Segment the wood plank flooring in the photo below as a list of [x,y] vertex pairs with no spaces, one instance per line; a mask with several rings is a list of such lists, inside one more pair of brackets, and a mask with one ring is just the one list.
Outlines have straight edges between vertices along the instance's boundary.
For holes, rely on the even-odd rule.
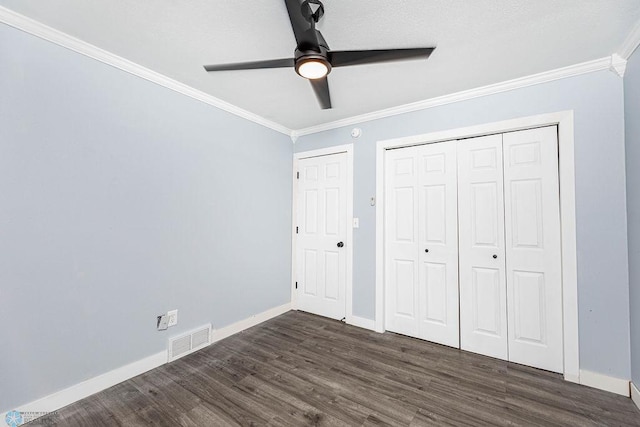
[[89,426],[215,426],[241,425],[300,426],[312,425],[347,426],[448,426],[640,426],[640,412],[629,398],[566,382],[558,375],[390,333],[379,334],[313,315],[293,311],[214,344],[205,349],[125,382],[67,407],[32,425]]

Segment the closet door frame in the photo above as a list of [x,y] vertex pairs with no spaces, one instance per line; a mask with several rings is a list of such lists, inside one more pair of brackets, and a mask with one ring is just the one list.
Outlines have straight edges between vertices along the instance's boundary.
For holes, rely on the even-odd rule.
[[393,148],[427,144],[515,131],[554,125],[558,127],[559,171],[562,255],[563,334],[564,380],[580,383],[578,320],[576,233],[574,140],[574,115],[573,110],[533,116],[498,122],[401,138],[378,141],[376,149],[376,290],[375,331],[384,332],[384,309],[385,305],[384,270],[384,196],[385,150]]

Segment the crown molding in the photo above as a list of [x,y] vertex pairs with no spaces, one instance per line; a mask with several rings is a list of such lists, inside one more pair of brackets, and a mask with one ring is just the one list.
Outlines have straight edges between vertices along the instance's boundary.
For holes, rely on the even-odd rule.
[[180,82],[79,39],[48,26],[4,7],[0,6],[0,22],[71,50],[114,67],[121,70],[197,100],[225,111],[291,137],[291,129],[241,108]]
[[291,130],[285,126],[248,111],[180,82],[48,26],[4,7],[0,5],[0,22],[114,67],[121,70],[255,123],[289,136],[294,144],[302,136],[379,119],[490,95],[588,73],[608,69],[623,78],[626,67],[626,61],[640,44],[640,20],[634,27],[616,54],[603,58],[507,81],[376,111],[296,130]]
[[620,47],[618,48],[617,53],[618,55],[626,60],[628,60],[640,44],[640,21],[638,21],[632,29]]
[[616,53],[611,56],[611,61],[609,69],[620,77],[624,77],[627,65],[627,60]]
[[417,111],[476,98],[500,93],[588,73],[597,71],[613,69],[619,75],[621,66],[626,66],[626,60],[616,55],[607,57],[532,75],[486,86],[402,105],[330,122],[292,131],[292,137],[298,138],[302,136],[365,122]]

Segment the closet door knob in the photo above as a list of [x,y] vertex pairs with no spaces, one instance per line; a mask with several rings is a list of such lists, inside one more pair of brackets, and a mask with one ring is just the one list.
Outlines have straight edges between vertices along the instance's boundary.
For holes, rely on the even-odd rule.
[[425,249],[425,253],[428,253],[429,251],[429,249]]
[[499,258],[498,257],[498,255],[494,254],[492,257],[495,259]]
[[344,244],[343,242],[339,242],[337,245],[337,247],[341,248],[345,245]]

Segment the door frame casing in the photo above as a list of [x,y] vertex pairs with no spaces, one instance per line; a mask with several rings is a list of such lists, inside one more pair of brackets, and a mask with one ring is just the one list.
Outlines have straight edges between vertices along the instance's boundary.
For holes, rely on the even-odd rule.
[[578,320],[577,261],[576,228],[575,185],[574,134],[574,110],[560,112],[538,115],[412,136],[378,141],[376,149],[376,285],[375,328],[377,332],[385,332],[384,319],[385,300],[384,277],[384,158],[387,149],[441,142],[523,130],[540,127],[557,125],[558,131],[560,203],[562,258],[563,331],[564,379],[578,384],[580,380]]
[[346,260],[345,319],[347,323],[352,323],[353,319],[352,295],[353,281],[353,163],[353,144],[346,144],[326,148],[294,153],[293,158],[293,172],[292,176],[293,180],[292,191],[292,226],[291,230],[292,240],[291,294],[291,301],[292,309],[298,310],[297,291],[295,285],[296,281],[296,272],[297,266],[296,261],[297,233],[296,235],[297,217],[297,199],[298,181],[297,176],[299,159],[301,159],[346,153],[346,162],[347,166],[346,211],[346,234],[345,238]]

